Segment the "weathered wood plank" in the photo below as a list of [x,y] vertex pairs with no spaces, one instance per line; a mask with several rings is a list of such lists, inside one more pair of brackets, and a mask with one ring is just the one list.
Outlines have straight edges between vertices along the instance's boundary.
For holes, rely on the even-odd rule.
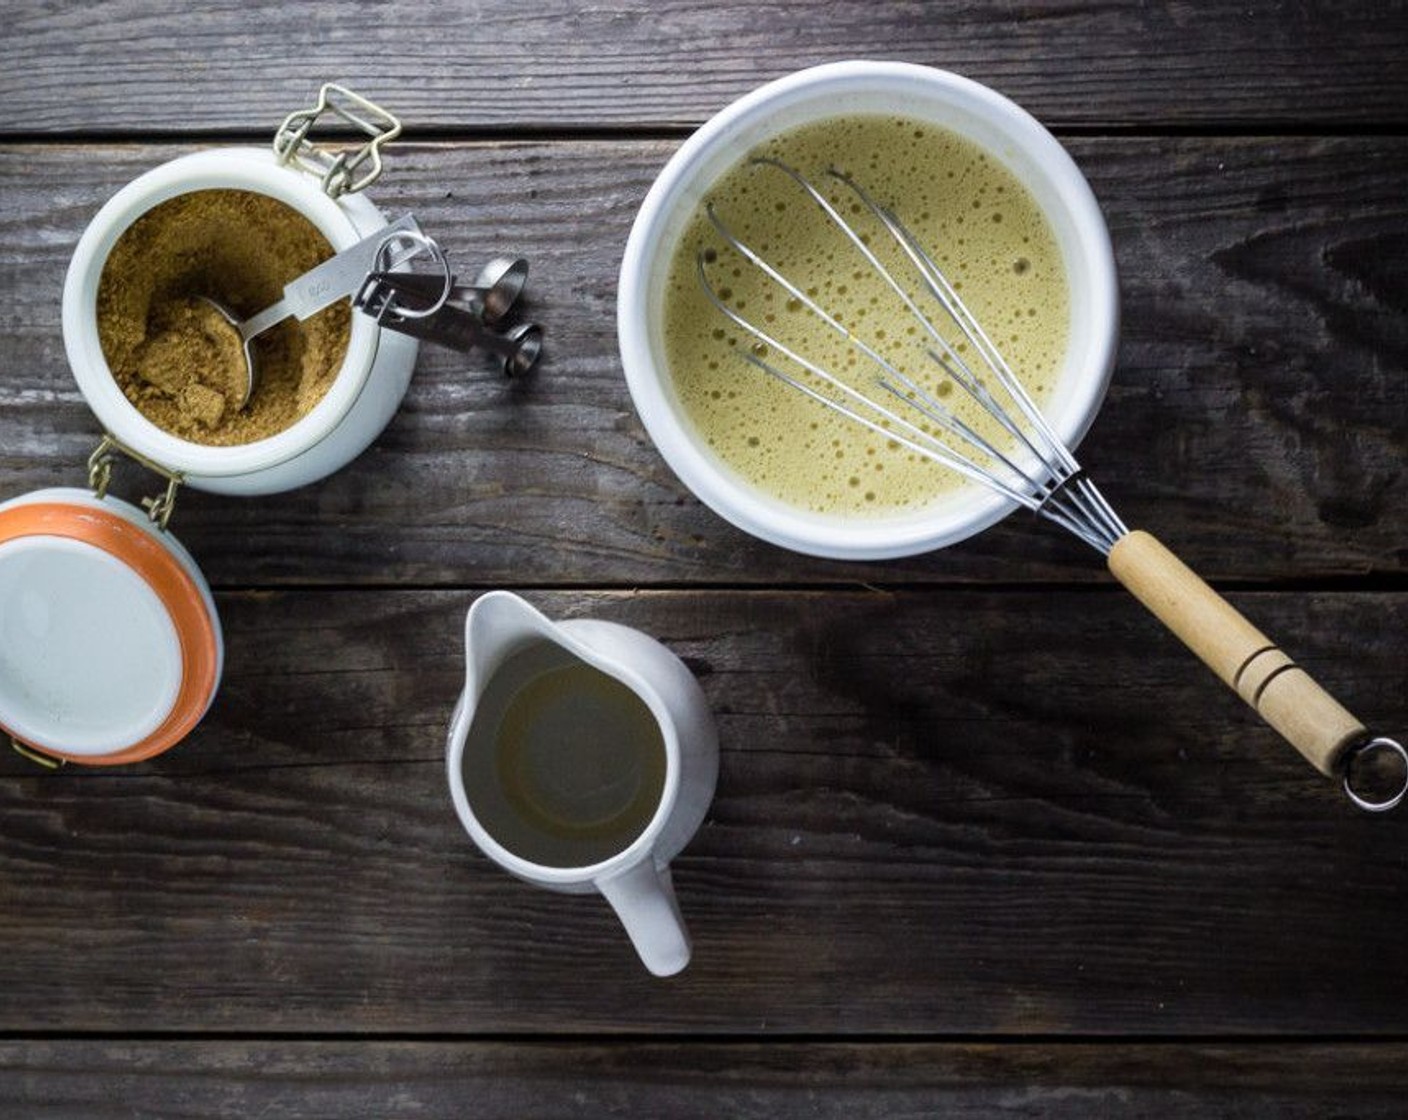
[[[1359,814],[1121,594],[1095,592],[731,593],[551,593],[532,597],[552,615],[609,617],[659,635],[696,669],[718,715],[724,752],[719,790],[706,825],[676,866],[676,884],[697,945],[690,970],[667,983],[646,976],[602,900],[554,896],[509,879],[471,849],[445,792],[442,738],[461,678],[460,631],[469,593],[337,591],[223,595],[230,668],[216,708],[188,743],[156,761],[112,771],[44,774],[15,756],[0,762],[0,942],[0,1031],[599,1032],[606,1031],[1076,1033],[1404,1033],[1408,1028],[1408,972],[1398,964],[1408,895],[1408,816]],[[1408,596],[1262,593],[1235,598],[1364,718],[1402,731]]]
[[471,3],[321,3],[312,15],[308,6],[269,2],[216,6],[127,0],[93,9],[34,3],[10,5],[0,57],[0,102],[7,106],[4,129],[75,133],[199,129],[268,129],[309,100],[319,80],[342,79],[399,111],[413,128],[618,127],[696,123],[761,82],[806,65],[848,57],[892,58],[951,68],[992,84],[1055,124],[1302,127],[1406,123],[1408,79],[1401,64],[1408,38],[1403,4],[1306,5],[1287,0],[1259,5],[1027,3],[868,3],[863,0],[757,5],[670,0],[583,5],[554,0],[525,7]]
[[856,1116],[978,1118],[995,1116],[1071,1120],[1108,1115],[1318,1120],[1326,1115],[1397,1118],[1402,1112],[1401,1075],[1408,1049],[1401,1045],[1129,1045],[760,1044],[662,1043],[576,1044],[47,1041],[0,1043],[0,1104],[32,1120],[104,1120],[109,1117],[340,1117],[494,1118],[620,1116],[853,1120]]
[[[748,539],[696,503],[663,464],[634,416],[620,371],[614,332],[615,276],[629,225],[650,181],[675,145],[662,142],[412,146],[399,152],[378,198],[390,211],[413,207],[468,272],[493,253],[515,250],[531,258],[533,312],[548,328],[548,357],[533,378],[512,387],[496,381],[477,360],[427,349],[403,410],[373,450],[333,480],[266,501],[184,496],[174,527],[217,583],[580,583],[1104,579],[1099,562],[1074,542],[1024,516],[961,547],[908,562],[858,566],[807,560]],[[1401,500],[1408,407],[1408,296],[1399,262],[1408,250],[1408,143],[1400,139],[1187,139],[1077,139],[1070,143],[1107,210],[1118,248],[1124,296],[1124,342],[1113,390],[1082,456],[1130,523],[1154,529],[1209,576],[1251,579],[1402,573],[1408,566],[1408,504]],[[0,286],[7,310],[0,317],[0,462],[7,492],[76,481],[98,431],[68,373],[59,331],[59,292],[71,247],[99,204],[123,183],[181,147],[0,148]]]

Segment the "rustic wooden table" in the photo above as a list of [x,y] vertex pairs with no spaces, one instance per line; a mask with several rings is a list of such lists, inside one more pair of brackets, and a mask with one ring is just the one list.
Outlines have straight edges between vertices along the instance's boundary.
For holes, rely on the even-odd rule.
[[[106,197],[146,168],[199,146],[258,141],[325,78],[341,78],[400,112],[409,127],[374,195],[388,212],[412,208],[464,263],[509,250],[532,259],[532,311],[548,328],[548,355],[532,378],[509,386],[466,358],[427,349],[401,412],[370,452],[321,485],[261,500],[185,494],[173,525],[217,588],[229,655],[220,698],[196,734],[165,757],[123,769],[44,772],[7,751],[0,769],[0,1108],[6,1116],[350,1116],[1401,1115],[1408,1078],[1408,810],[1374,819],[1353,809],[1118,589],[1092,554],[1051,528],[1018,516],[960,547],[908,561],[868,565],[811,561],[750,540],[701,507],[662,464],[630,407],[614,343],[615,272],[633,214],[662,163],[697,123],[765,78],[842,56],[898,58],[956,69],[1011,95],[1055,129],[1093,183],[1119,252],[1124,323],[1118,371],[1083,455],[1129,522],[1155,529],[1367,720],[1408,733],[1408,378],[1408,14],[1402,4],[1114,5],[614,2],[591,4],[10,4],[0,34],[0,459],[4,495],[76,483],[99,432],[66,367],[58,311],[63,271],[80,232]],[[484,588],[514,586],[552,615],[614,618],[656,634],[689,661],[719,715],[723,768],[709,820],[675,867],[696,959],[680,978],[650,979],[600,899],[561,899],[509,880],[469,846],[444,790],[443,735],[461,680],[463,611]]]

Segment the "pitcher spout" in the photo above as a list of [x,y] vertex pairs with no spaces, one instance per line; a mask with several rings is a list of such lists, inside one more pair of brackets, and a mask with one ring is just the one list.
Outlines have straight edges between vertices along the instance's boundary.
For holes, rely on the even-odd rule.
[[529,642],[546,640],[561,647],[556,625],[520,597],[510,592],[497,590],[486,593],[474,602],[467,615],[465,626],[466,680],[465,694],[472,700],[481,695],[484,687],[497,669],[511,654]]

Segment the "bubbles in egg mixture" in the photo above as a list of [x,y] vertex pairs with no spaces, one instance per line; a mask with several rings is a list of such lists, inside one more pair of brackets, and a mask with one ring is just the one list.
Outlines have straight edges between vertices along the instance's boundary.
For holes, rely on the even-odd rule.
[[[1060,253],[1049,225],[1029,193],[1003,165],[975,144],[945,129],[895,116],[849,116],[807,125],[765,143],[723,175],[707,194],[725,225],[797,287],[999,447],[1011,442],[925,352],[933,343],[880,275],[793,180],[775,167],[750,163],[753,156],[771,156],[797,169],[828,198],[913,296],[920,281],[890,237],[845,185],[824,174],[831,166],[847,173],[878,203],[892,210],[931,255],[1040,407],[1048,396],[1063,360],[1068,330],[1068,293]],[[742,359],[746,349],[802,381],[810,376],[730,321],[710,302],[699,281],[697,258],[702,251],[710,280],[721,299],[756,326],[876,400],[888,395],[871,383],[880,368],[722,240],[700,206],[682,236],[671,261],[664,336],[668,368],[685,411],[705,442],[742,477],[764,492],[808,511],[841,515],[888,514],[921,507],[968,482],[961,475],[826,408]],[[922,296],[919,304],[963,356],[971,357],[935,303]]]

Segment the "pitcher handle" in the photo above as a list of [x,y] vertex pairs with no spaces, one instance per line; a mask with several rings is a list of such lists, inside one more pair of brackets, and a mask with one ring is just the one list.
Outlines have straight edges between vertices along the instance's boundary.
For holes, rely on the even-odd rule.
[[657,868],[653,859],[648,857],[632,867],[597,881],[596,885],[618,915],[643,963],[652,974],[663,977],[677,974],[688,964],[691,954],[691,944],[675,896],[669,867]]

